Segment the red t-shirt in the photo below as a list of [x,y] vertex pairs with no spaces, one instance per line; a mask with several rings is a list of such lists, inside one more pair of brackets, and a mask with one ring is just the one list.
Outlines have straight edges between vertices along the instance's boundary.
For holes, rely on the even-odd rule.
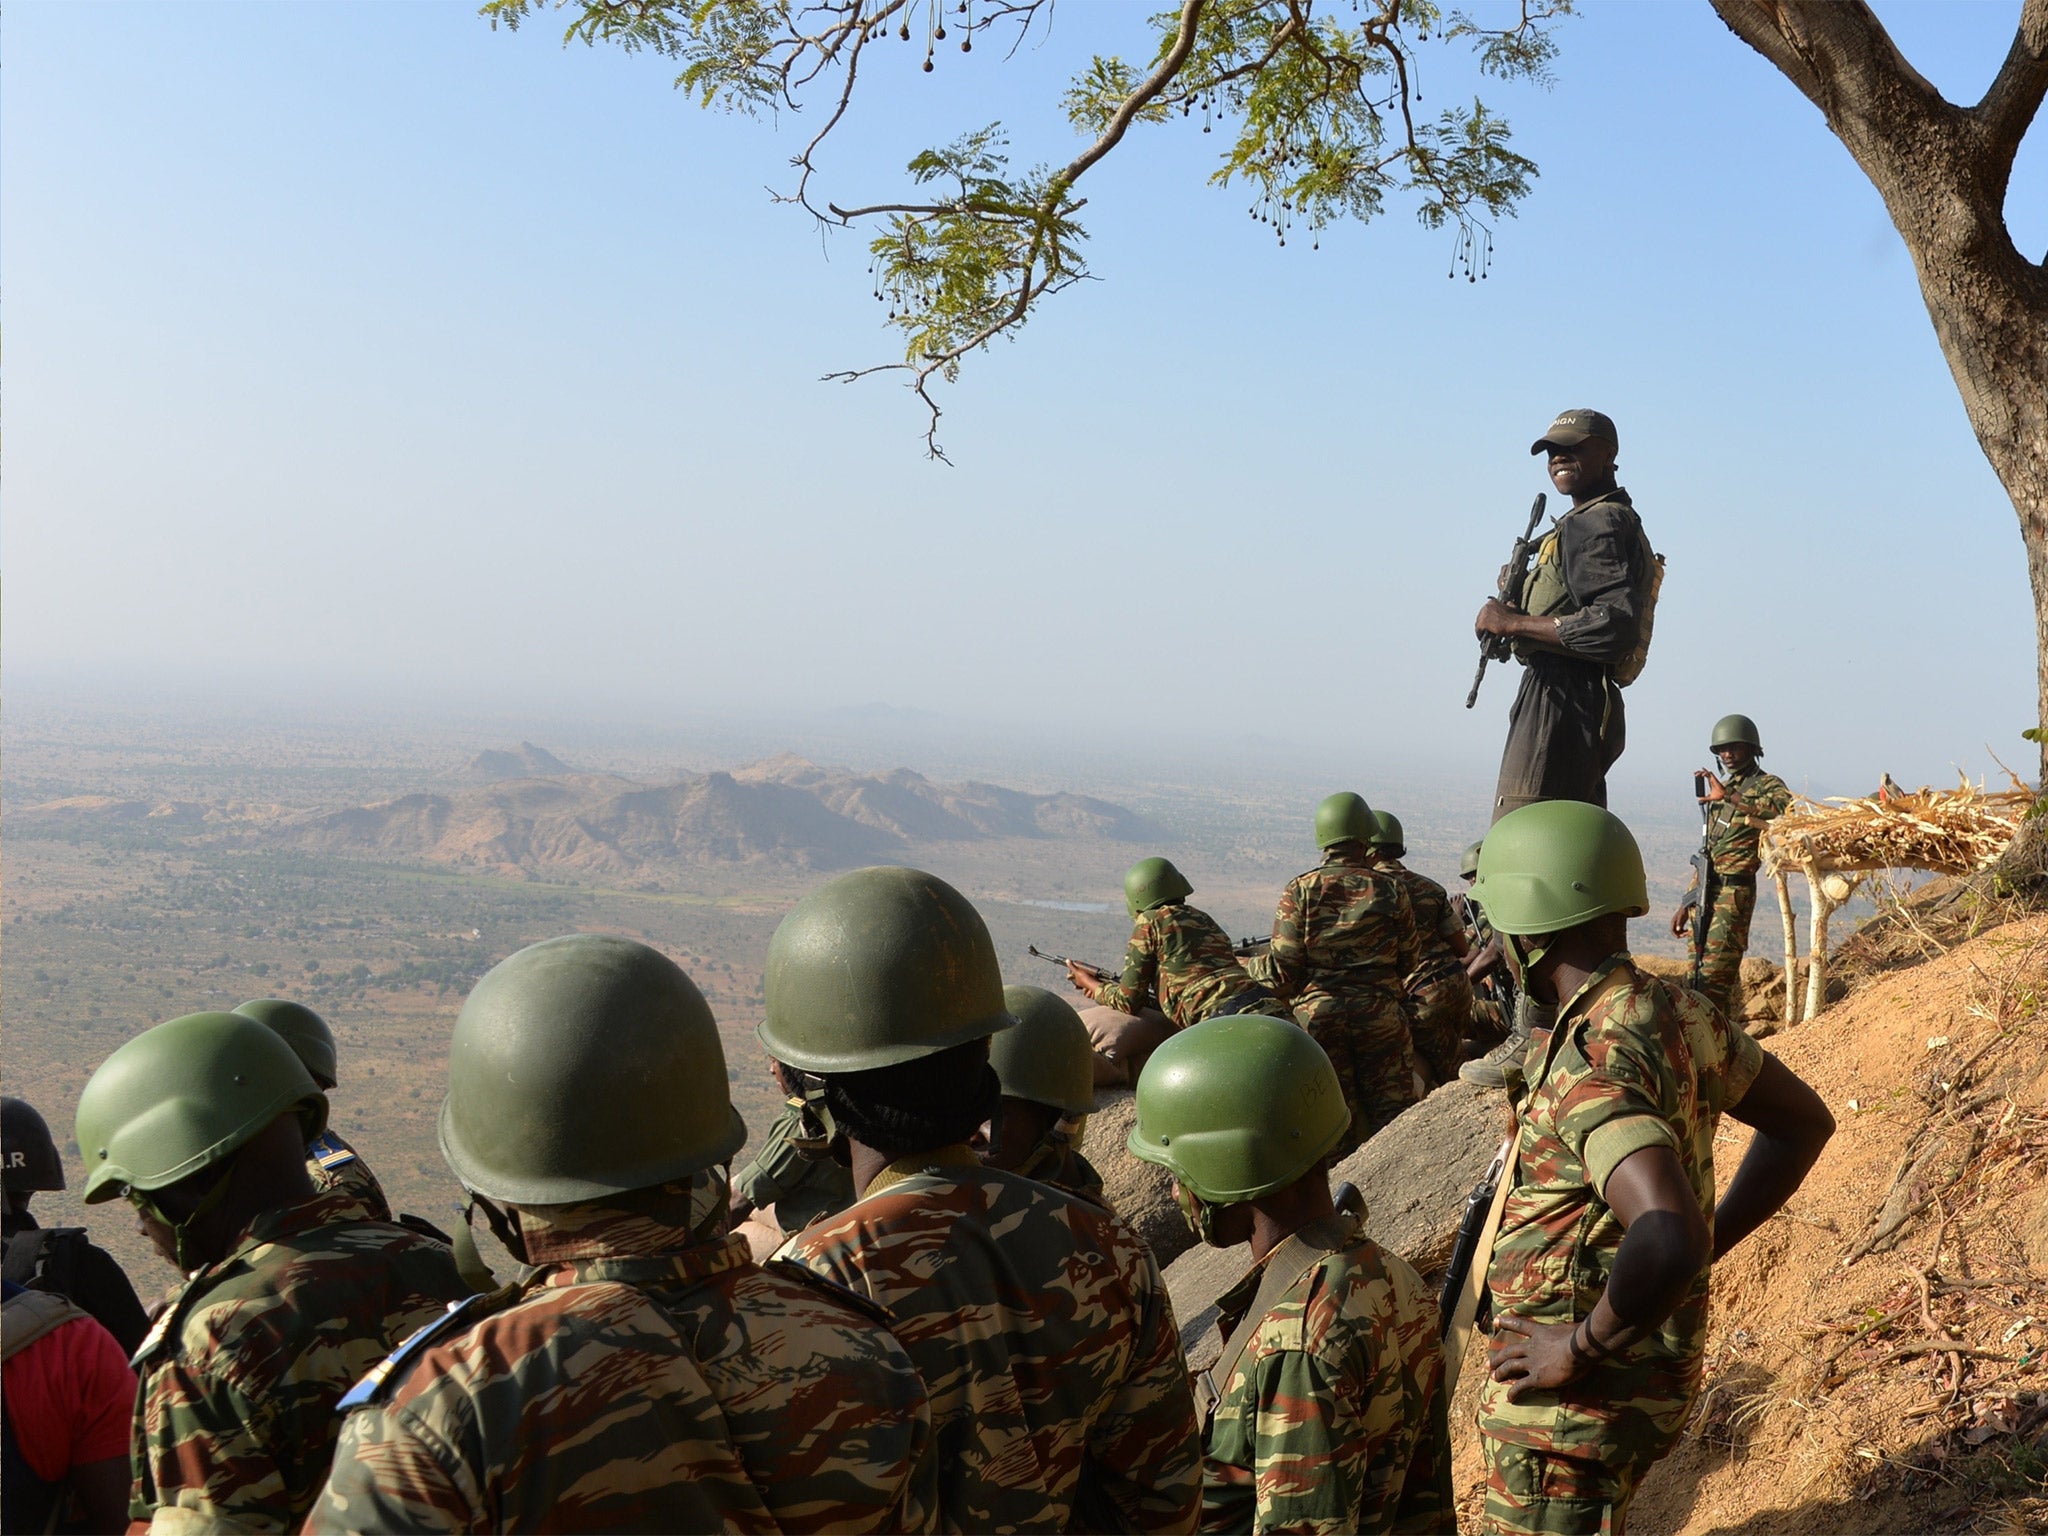
[[128,1456],[138,1382],[116,1340],[99,1322],[87,1316],[68,1322],[5,1361],[0,1371],[0,1393],[4,1393],[7,1422],[29,1467],[46,1482],[62,1482],[74,1465]]

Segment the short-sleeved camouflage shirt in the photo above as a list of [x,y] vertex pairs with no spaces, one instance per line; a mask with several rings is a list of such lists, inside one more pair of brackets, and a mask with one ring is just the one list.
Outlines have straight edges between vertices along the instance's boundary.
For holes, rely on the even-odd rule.
[[[1695,993],[1650,977],[1621,953],[1604,963],[1566,1005],[1520,1106],[1514,1184],[1506,1201],[1489,1275],[1494,1311],[1557,1325],[1587,1317],[1605,1290],[1625,1229],[1601,1195],[1610,1174],[1628,1155],[1653,1145],[1673,1148],[1711,1224],[1716,1195],[1713,1141],[1721,1114],[1741,1101],[1764,1064],[1760,1046]],[[1506,1400],[1510,1384],[1486,1379],[1481,1386],[1480,1432],[1494,1440],[1634,1465],[1659,1455],[1681,1426],[1698,1382],[1705,1336],[1709,1277],[1703,1269],[1681,1304],[1659,1330],[1555,1392],[1528,1393],[1519,1404]]]
[[1218,1532],[1439,1532],[1454,1524],[1449,1433],[1438,1306],[1414,1270],[1342,1217],[1342,1245],[1302,1276],[1263,1318],[1242,1318],[1265,1275],[1261,1264],[1218,1299],[1223,1326],[1257,1329],[1221,1392],[1209,1430],[1204,1469],[1203,1530]]
[[133,1449],[132,1518],[149,1522],[160,1506],[174,1506],[251,1531],[294,1531],[305,1517],[326,1476],[339,1425],[335,1406],[349,1387],[408,1335],[469,1293],[446,1247],[375,1217],[354,1195],[337,1190],[258,1217],[222,1261],[202,1269],[180,1290],[134,1357],[141,1383]]
[[886,1306],[928,1390],[939,1457],[941,1527],[949,1531],[1193,1530],[1199,1503],[1200,1453],[1193,1399],[1168,1294],[1153,1257],[1120,1219],[1099,1207],[1035,1181],[981,1165],[963,1145],[892,1163],[853,1206],[791,1238],[783,1255]]
[[1201,1021],[1254,987],[1225,932],[1203,911],[1183,903],[1170,903],[1141,912],[1135,920],[1121,977],[1104,985],[1095,1000],[1098,1005],[1128,1013],[1137,1013],[1147,992],[1156,996],[1159,1008],[1181,1029]]
[[1753,766],[1741,773],[1730,775],[1724,784],[1725,798],[1707,806],[1707,846],[1715,875],[1740,877],[1754,874],[1761,865],[1760,843],[1762,828],[1790,808],[1791,792],[1782,780]]
[[924,1390],[903,1348],[865,1304],[798,1272],[755,1265],[738,1234],[692,1245],[688,1194],[668,1204],[637,1191],[631,1202],[521,1209],[518,1222],[538,1274],[407,1346],[367,1403],[348,1413],[330,1480],[306,1529],[316,1532],[661,1531],[918,1531],[932,1528],[936,1468]]

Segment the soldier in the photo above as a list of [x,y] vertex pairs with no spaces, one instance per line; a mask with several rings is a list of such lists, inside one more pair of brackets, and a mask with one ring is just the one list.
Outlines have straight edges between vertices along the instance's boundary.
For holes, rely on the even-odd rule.
[[334,1408],[351,1383],[406,1336],[467,1294],[446,1247],[378,1218],[350,1191],[314,1192],[306,1168],[305,1145],[324,1128],[328,1102],[293,1051],[271,1029],[241,1014],[213,1012],[182,1016],[127,1041],[96,1070],[80,1096],[75,1135],[88,1169],[86,1204],[124,1196],[136,1206],[141,1228],[164,1257],[189,1275],[133,1358],[141,1380],[132,1450],[131,1517],[157,1531],[211,1524],[252,1531],[296,1530],[325,1477],[338,1426]]
[[1270,1001],[1267,991],[1248,976],[1227,935],[1208,914],[1184,902],[1194,889],[1179,870],[1165,858],[1147,857],[1130,867],[1124,881],[1127,909],[1134,922],[1122,975],[1112,981],[1071,962],[1067,968],[1072,985],[1099,1006],[1137,1015],[1148,992],[1177,1029],[1209,1017],[1251,1011]]
[[528,946],[480,979],[456,1020],[439,1138],[445,1160],[515,1256],[539,1268],[525,1283],[476,1299],[413,1339],[352,1392],[332,1475],[306,1529],[316,1532],[657,1531],[928,1531],[934,1511],[931,1421],[917,1374],[877,1308],[789,1265],[756,1266],[729,1221],[720,1169],[747,1134],[731,1103],[719,1030],[700,992],[671,960],[632,940],[580,933]]
[[1115,1215],[1048,1185],[980,1164],[967,1142],[997,1108],[1000,1088],[989,1063],[989,1036],[1011,1027],[993,946],[979,914],[946,883],[916,870],[877,867],[840,876],[805,897],[777,928],[766,958],[764,1048],[796,1069],[847,1138],[859,1201],[792,1238],[784,1255],[885,1305],[927,1386],[939,1450],[942,1529],[1192,1531],[1199,1503],[1200,1461],[1194,1411],[1170,1301],[1153,1257]]
[[1752,718],[1734,713],[1716,722],[1710,745],[1727,776],[1725,782],[1707,769],[1698,770],[1705,788],[1700,802],[1707,807],[1705,839],[1711,870],[1710,890],[1698,892],[1698,874],[1671,922],[1673,935],[1683,937],[1700,916],[1703,900],[1708,914],[1697,989],[1724,1012],[1732,1008],[1756,900],[1756,875],[1761,863],[1760,844],[1762,826],[1782,815],[1790,807],[1791,791],[1779,777],[1761,770],[1756,760],[1762,756],[1759,732]]
[[1459,1065],[1464,1038],[1471,1029],[1474,999],[1472,986],[1463,966],[1468,947],[1465,931],[1452,911],[1449,895],[1440,884],[1402,864],[1406,852],[1404,830],[1397,816],[1375,811],[1376,829],[1370,842],[1379,868],[1397,878],[1408,891],[1422,950],[1416,969],[1403,980],[1413,1039],[1418,1051],[1436,1083],[1448,1081]]
[[811,1115],[786,1066],[771,1061],[771,1071],[786,1097],[785,1107],[748,1163],[734,1175],[732,1218],[735,1229],[767,1229],[763,1235],[776,1234],[766,1253],[780,1246],[781,1238],[853,1203],[851,1174],[832,1148],[832,1133]]
[[1101,1176],[1080,1150],[1088,1116],[1094,1109],[1093,1054],[1087,1029],[1071,1005],[1044,988],[1011,984],[1004,988],[1005,1007],[1018,1023],[990,1038],[989,1057],[1002,1092],[999,1105],[989,1124],[983,1163],[1052,1185],[1109,1210]]
[[[239,1004],[234,1011],[266,1025],[291,1047],[323,1093],[332,1093],[338,1082],[337,1050],[331,1030],[322,1017],[305,1005],[281,999],[256,999]],[[367,1164],[338,1131],[327,1126],[307,1146],[308,1172],[316,1191],[344,1190],[354,1195],[381,1220],[394,1219],[385,1191]]]
[[[1605,809],[1563,801],[1526,807],[1495,823],[1485,840],[1475,890],[1525,989],[1557,1010],[1558,1023],[1541,1052],[1532,1051],[1506,1196],[1488,1274],[1494,1317],[1477,1423],[1489,1477],[1482,1529],[1489,1532],[1620,1533],[1638,1480],[1674,1443],[1700,1383],[1711,1264],[1782,1206],[1825,1145],[1834,1123],[1814,1092],[1696,994],[1636,969],[1626,949],[1626,920],[1648,909],[1641,854],[1629,830]],[[1714,1136],[1724,1110],[1758,1132],[1717,1206]]]
[[28,1289],[65,1296],[105,1327],[118,1343],[125,1358],[138,1348],[149,1327],[149,1319],[128,1277],[113,1256],[90,1242],[83,1227],[42,1228],[29,1211],[34,1194],[66,1187],[62,1164],[46,1122],[36,1109],[20,1098],[0,1098],[0,1214],[0,1240],[4,1240],[4,1262],[0,1264],[5,1279]]
[[1179,1201],[1204,1242],[1223,1249],[1249,1243],[1253,1267],[1218,1300],[1223,1355],[1207,1374],[1203,1528],[1209,1531],[1435,1532],[1453,1525],[1451,1455],[1438,1308],[1414,1269],[1367,1238],[1360,1219],[1334,1211],[1325,1158],[1345,1135],[1347,1113],[1330,1059],[1302,1030],[1284,1021],[1250,1016],[1210,1021],[1163,1044],[1141,1075],[1130,1152],[1171,1172]]
[[[0,1419],[0,1532],[17,1533],[64,1531],[121,1532],[127,1528],[130,1429],[137,1383],[123,1351],[110,1332],[63,1294],[29,1290],[10,1280],[0,1283],[1,1393],[5,1411]],[[83,1519],[64,1519],[74,1506]]]
[[1376,869],[1368,843],[1378,828],[1367,802],[1353,792],[1329,795],[1317,808],[1314,833],[1325,857],[1319,867],[1295,877],[1284,891],[1277,909],[1267,964],[1273,990],[1330,1056],[1352,1118],[1333,1155],[1340,1157],[1371,1136],[1417,1099],[1417,1062],[1403,1000],[1403,980],[1418,968],[1421,950],[1412,903],[1401,881]]
[[1597,410],[1563,411],[1530,449],[1546,455],[1550,481],[1572,504],[1543,539],[1518,608],[1497,598],[1487,601],[1474,622],[1479,634],[1508,637],[1525,669],[1512,710],[1492,814],[1495,820],[1522,805],[1554,797],[1606,804],[1606,774],[1626,745],[1622,694],[1613,674],[1620,667],[1625,684],[1641,666],[1640,642],[1654,601],[1655,561],[1627,492],[1615,482],[1618,435],[1612,420]]

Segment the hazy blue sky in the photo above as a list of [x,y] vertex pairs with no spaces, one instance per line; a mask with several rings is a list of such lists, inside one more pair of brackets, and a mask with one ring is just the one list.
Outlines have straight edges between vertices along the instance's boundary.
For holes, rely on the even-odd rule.
[[[922,459],[916,408],[893,384],[823,385],[821,372],[891,355],[855,237],[827,243],[764,194],[807,129],[707,114],[673,91],[664,61],[559,45],[558,25],[495,34],[465,5],[14,4],[4,11],[0,239],[6,323],[5,656],[8,684],[33,691],[119,684],[299,701],[374,696],[412,707],[657,719],[668,711],[777,715],[876,701],[1031,734],[1182,746],[1191,732],[1252,762],[1337,758],[1492,769],[1515,679],[1506,668],[1467,715],[1472,615],[1543,477],[1526,446],[1560,407],[1595,404],[1619,420],[1623,475],[1670,567],[1650,669],[1631,693],[1626,788],[1683,774],[1721,712],[1753,712],[1787,777],[1839,789],[2020,761],[2034,695],[2031,616],[2015,517],[1975,445],[1884,209],[1811,107],[1698,4],[1593,5],[1565,28],[1557,88],[1490,91],[1544,174],[1484,283],[1446,282],[1450,237],[1418,230],[1407,208],[1277,250],[1238,192],[1203,185],[1218,140],[1187,124],[1139,130],[1086,184],[1097,274],[945,393],[951,469]],[[829,196],[889,195],[911,151],[1002,116],[1021,162],[1071,155],[1056,92],[1088,48],[1142,47],[1143,6],[1063,4],[1049,41],[1018,56],[895,53],[827,163]],[[1909,57],[1953,98],[1974,100],[2007,50],[2018,4],[1881,5]],[[2016,172],[2012,224],[2029,254],[2048,246],[2048,131],[2037,128]],[[1447,61],[1424,93],[1470,91]]]

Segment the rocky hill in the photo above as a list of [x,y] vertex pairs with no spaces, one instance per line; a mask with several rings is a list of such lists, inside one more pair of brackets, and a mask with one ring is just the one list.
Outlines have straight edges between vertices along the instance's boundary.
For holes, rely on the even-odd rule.
[[233,838],[240,843],[529,878],[659,884],[695,866],[759,863],[820,871],[902,859],[920,845],[1005,839],[1134,841],[1159,836],[1140,816],[1108,801],[1066,793],[1033,794],[984,783],[939,785],[906,768],[862,775],[784,754],[729,773],[688,774],[654,785],[611,774],[525,771],[560,760],[529,742],[519,752],[483,752],[469,762],[462,776],[489,782],[340,808],[303,808],[73,797],[10,811],[10,829],[30,833],[98,829],[169,838]]

